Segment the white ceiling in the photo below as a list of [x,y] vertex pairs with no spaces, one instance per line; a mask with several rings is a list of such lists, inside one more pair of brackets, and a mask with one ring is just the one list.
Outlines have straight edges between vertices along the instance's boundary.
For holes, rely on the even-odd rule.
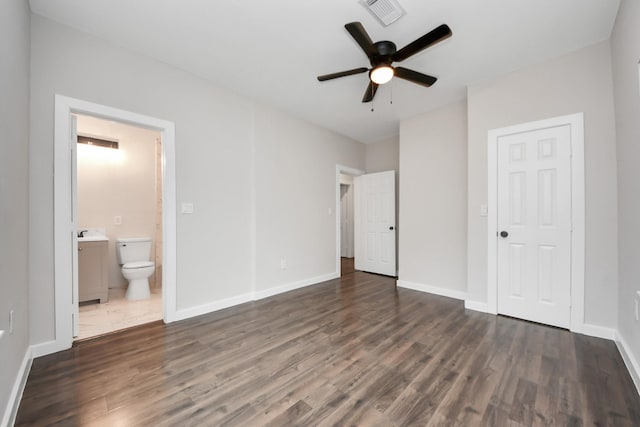
[[[356,0],[107,0],[31,0],[31,11],[191,72],[230,90],[365,143],[378,141],[398,135],[399,120],[420,114],[465,98],[468,84],[489,78],[608,39],[615,20],[620,0],[399,0],[407,15],[385,28]],[[378,89],[373,105],[360,103],[368,80],[367,73],[319,83],[315,76],[369,65],[365,55],[344,28],[344,23],[361,21],[373,40],[392,40],[400,48],[442,23],[449,24],[453,37],[406,60],[400,65],[440,78],[434,86],[426,88],[398,79]]]

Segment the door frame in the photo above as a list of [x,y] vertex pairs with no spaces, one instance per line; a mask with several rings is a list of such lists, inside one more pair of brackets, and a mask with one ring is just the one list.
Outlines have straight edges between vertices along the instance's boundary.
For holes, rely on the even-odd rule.
[[498,284],[497,265],[498,241],[497,237],[498,227],[497,220],[498,196],[497,176],[498,160],[497,153],[499,138],[507,135],[566,125],[570,125],[571,151],[570,163],[571,173],[571,259],[570,274],[571,278],[570,289],[571,296],[570,321],[570,330],[579,333],[583,332],[584,326],[584,319],[585,239],[585,183],[584,160],[584,113],[567,115],[490,130],[488,134],[488,216],[487,236],[488,246],[488,287],[487,291],[488,313],[498,314]]
[[[336,253],[335,270],[338,278],[341,274],[341,237],[340,233],[341,227],[341,213],[340,184],[340,175],[343,174],[354,176],[359,176],[365,174],[366,171],[337,164],[336,167],[335,183],[336,199],[335,211],[336,223]],[[353,222],[354,232],[354,242],[357,237],[355,234],[355,223],[359,220],[354,216]],[[354,195],[353,201],[354,205],[358,202]],[[354,257],[358,255],[354,253]]]
[[71,296],[73,291],[72,276],[74,268],[72,264],[72,250],[73,240],[68,238],[71,234],[70,223],[73,197],[71,189],[72,172],[69,151],[70,131],[70,118],[72,114],[82,114],[155,130],[161,132],[162,144],[162,188],[163,198],[162,202],[163,262],[162,289],[163,321],[168,323],[176,320],[176,179],[175,152],[175,126],[173,122],[56,94],[55,99],[54,134],[54,275],[55,305],[55,339],[40,353],[47,354],[70,348],[73,342],[72,319],[73,304]]

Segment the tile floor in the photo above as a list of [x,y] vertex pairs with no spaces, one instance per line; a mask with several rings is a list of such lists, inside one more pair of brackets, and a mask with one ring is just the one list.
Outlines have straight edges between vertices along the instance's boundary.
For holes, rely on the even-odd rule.
[[161,288],[151,288],[151,298],[146,300],[130,301],[125,299],[125,289],[115,289],[109,289],[109,301],[100,305],[99,302],[81,303],[79,310],[79,334],[76,340],[84,339],[142,324],[163,319],[162,309]]

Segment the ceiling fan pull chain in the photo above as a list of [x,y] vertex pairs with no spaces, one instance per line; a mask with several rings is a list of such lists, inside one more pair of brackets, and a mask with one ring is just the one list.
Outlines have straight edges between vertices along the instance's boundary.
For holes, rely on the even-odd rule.
[[371,87],[371,92],[372,96],[371,103],[371,112],[374,112],[374,105],[375,101],[374,94],[374,88],[372,84]]
[[393,82],[391,82],[390,87],[390,103],[392,106],[393,102]]

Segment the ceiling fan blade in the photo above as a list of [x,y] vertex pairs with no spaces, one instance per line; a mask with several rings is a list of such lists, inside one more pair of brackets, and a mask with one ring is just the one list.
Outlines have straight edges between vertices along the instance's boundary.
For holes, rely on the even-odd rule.
[[362,100],[363,103],[371,102],[373,99],[377,91],[377,89],[379,85],[371,81],[370,81],[365,92],[363,97]]
[[342,77],[363,73],[368,71],[368,68],[363,67],[340,72],[318,76],[317,79],[320,81],[324,81]]
[[395,67],[394,76],[399,78],[404,79],[423,86],[429,87],[433,85],[437,80],[437,78],[432,76],[427,75],[402,67]]
[[439,42],[444,40],[452,35],[451,29],[445,24],[443,24],[421,37],[404,47],[395,53],[393,60],[398,62],[402,61],[419,52]]
[[360,22],[352,22],[345,25],[345,28],[360,46],[367,56],[367,57],[371,58],[372,56],[377,54],[377,50],[368,34]]

